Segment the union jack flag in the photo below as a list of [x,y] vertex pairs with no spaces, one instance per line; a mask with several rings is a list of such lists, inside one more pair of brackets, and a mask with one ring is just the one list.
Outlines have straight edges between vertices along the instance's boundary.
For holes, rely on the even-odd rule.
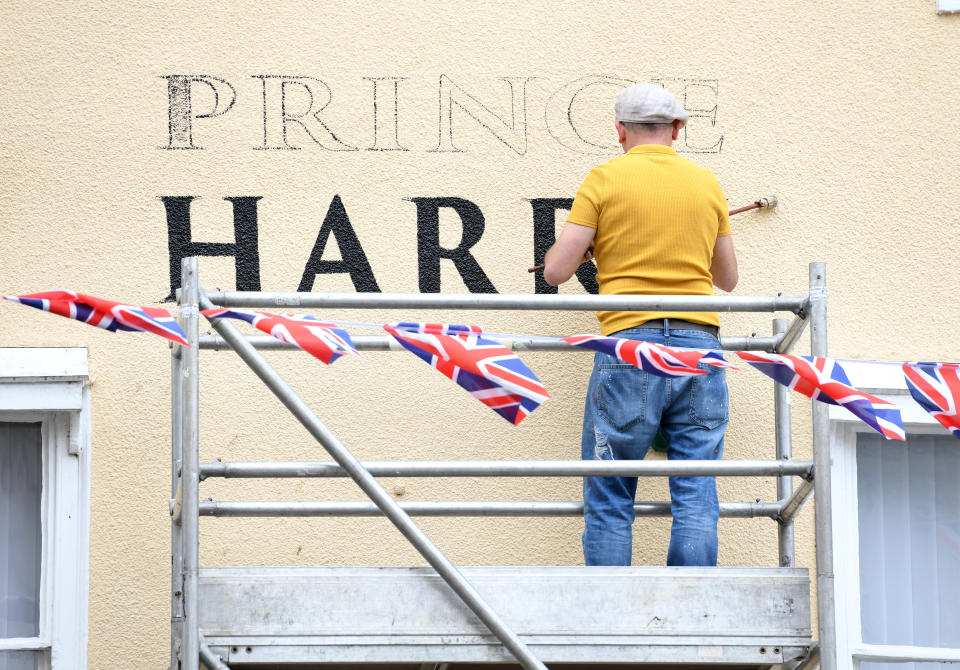
[[707,374],[706,370],[697,367],[699,363],[725,368],[737,369],[724,360],[720,354],[715,352],[689,349],[679,349],[653,343],[621,338],[590,335],[576,335],[561,338],[570,344],[611,355],[644,371],[663,377],[681,377]]
[[402,322],[391,325],[399,330],[410,332],[438,334],[452,335],[471,334],[481,334],[483,330],[482,326],[470,325],[442,324],[429,323]]
[[435,324],[417,324],[403,323],[383,326],[385,330],[403,346],[472,394],[475,398],[492,409],[514,425],[518,425],[531,412],[550,397],[534,373],[511,351],[499,343],[481,336],[476,327]]
[[208,318],[229,318],[243,320],[251,324],[258,329],[280,340],[294,345],[312,355],[328,365],[345,354],[361,356],[346,331],[330,323],[326,323],[307,315],[284,315],[266,312],[251,312],[227,309],[209,309],[200,312]]
[[960,439],[960,365],[924,362],[904,363],[902,367],[909,391],[916,402],[936,419],[956,437]]
[[843,406],[868,425],[888,439],[906,440],[900,410],[895,404],[853,388],[842,366],[834,360],[827,358],[738,351],[736,355],[779,383],[806,396],[824,403]]
[[172,314],[164,308],[131,305],[103,299],[88,295],[64,290],[55,290],[17,296],[4,296],[5,299],[83,322],[110,331],[135,331],[152,333],[173,341],[185,346],[189,346],[183,331]]

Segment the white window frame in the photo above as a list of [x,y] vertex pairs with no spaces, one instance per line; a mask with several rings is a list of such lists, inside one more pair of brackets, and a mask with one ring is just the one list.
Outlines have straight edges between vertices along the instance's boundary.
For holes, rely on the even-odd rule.
[[960,13],[960,0],[937,0],[937,14],[945,14]]
[[39,627],[39,636],[27,638],[0,638],[0,651],[37,651],[39,670],[85,670],[87,665],[88,598],[89,582],[90,426],[90,401],[87,350],[83,348],[0,348],[0,421],[41,423],[42,452],[41,536],[42,540]]
[[[856,449],[858,433],[874,432],[843,407],[831,406],[829,411],[831,456],[831,497],[833,528],[833,568],[835,579],[835,613],[838,668],[858,669],[863,661],[895,662],[960,661],[960,649],[868,644],[863,642],[861,628],[859,556],[859,529]],[[904,448],[909,448],[909,436],[922,434],[951,435],[911,398],[899,366],[844,362],[844,367],[854,387],[893,402],[900,406],[908,441]]]

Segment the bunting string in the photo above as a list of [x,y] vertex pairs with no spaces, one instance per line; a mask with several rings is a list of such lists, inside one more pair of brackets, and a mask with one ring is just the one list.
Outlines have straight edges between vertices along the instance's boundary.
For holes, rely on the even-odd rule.
[[[522,339],[534,342],[561,342],[610,355],[643,371],[663,377],[681,377],[708,374],[710,368],[738,369],[723,358],[723,350],[682,348],[622,338],[593,335],[552,336],[487,333],[481,326],[414,322],[386,324],[321,320],[311,316],[217,308],[200,312],[208,319],[230,318],[245,321],[257,329],[301,349],[328,365],[345,355],[362,357],[345,328],[364,328],[385,331],[404,348],[436,369],[515,426],[551,396],[531,369],[497,339]],[[960,363],[900,362],[801,356],[736,350],[735,355],[773,380],[811,399],[843,407],[887,439],[905,440],[900,406],[852,387],[842,362],[900,366],[912,399],[960,440]],[[111,331],[135,331],[151,333],[185,346],[190,346],[174,315],[177,310],[127,304],[71,291],[57,290],[3,298]]]

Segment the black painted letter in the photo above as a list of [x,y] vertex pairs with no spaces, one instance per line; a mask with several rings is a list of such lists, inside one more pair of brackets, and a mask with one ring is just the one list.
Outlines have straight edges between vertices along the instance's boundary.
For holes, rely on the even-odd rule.
[[[537,198],[530,200],[533,210],[534,236],[534,265],[542,264],[546,253],[556,240],[555,233],[555,212],[560,209],[569,210],[573,202],[572,198]],[[583,287],[591,294],[598,294],[599,288],[596,279],[597,269],[591,261],[580,264],[576,272],[576,277]],[[535,275],[535,294],[554,294],[558,293],[558,288],[550,285],[543,279],[542,273],[538,271]]]
[[[419,288],[422,293],[440,293],[440,259],[451,259],[470,292],[481,293],[496,293],[496,290],[476,260],[469,251],[480,239],[484,231],[484,216],[477,205],[465,199],[455,197],[411,198],[417,207],[419,282]],[[462,220],[462,236],[460,244],[455,249],[446,249],[439,245],[439,210],[444,207],[453,209]]]
[[181,262],[184,257],[197,256],[235,256],[236,289],[242,291],[261,291],[258,244],[257,202],[262,196],[225,197],[224,199],[233,203],[235,242],[228,243],[192,242],[190,207],[196,196],[160,196],[166,210],[171,293],[167,299],[173,299],[177,288],[181,286]]
[[[380,292],[370,265],[350,222],[339,195],[334,195],[310,256],[306,264],[300,284],[297,290],[303,292],[312,291],[317,274],[328,274],[349,273],[356,292]],[[338,261],[321,260],[327,242],[331,234],[335,237],[342,259]]]
[[[168,83],[168,121],[169,135],[167,149],[203,149],[194,143],[193,132],[193,119],[213,118],[224,114],[231,109],[236,100],[236,91],[230,83],[222,79],[206,75],[164,75]],[[211,89],[213,96],[212,110],[204,113],[195,113],[194,108],[194,100],[192,89],[193,83],[203,83]]]

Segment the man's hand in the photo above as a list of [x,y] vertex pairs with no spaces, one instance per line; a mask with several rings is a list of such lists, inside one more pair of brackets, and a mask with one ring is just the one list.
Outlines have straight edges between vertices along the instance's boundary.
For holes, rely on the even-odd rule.
[[544,279],[548,284],[556,286],[568,280],[582,263],[589,261],[593,258],[593,249],[592,244],[596,230],[589,227],[567,222],[557,240],[545,256]]

